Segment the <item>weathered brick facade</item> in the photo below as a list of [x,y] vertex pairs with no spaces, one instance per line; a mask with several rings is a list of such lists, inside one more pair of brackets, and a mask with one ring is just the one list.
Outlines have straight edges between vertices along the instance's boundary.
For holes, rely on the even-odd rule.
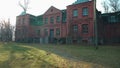
[[40,26],[37,26],[33,24],[33,22],[36,23],[35,21],[36,17],[32,15],[28,14],[24,15],[17,16],[16,20],[16,24],[15,37],[15,41],[22,42],[34,42],[34,38],[38,38],[39,36],[36,35],[36,30],[39,30]]
[[[67,33],[71,39],[70,41],[75,43],[86,42],[84,43],[88,42],[92,42],[94,35],[94,12],[93,3],[94,5],[93,1],[88,1],[90,2],[87,2],[79,4],[75,4],[67,6],[67,23],[68,27],[67,25],[68,30],[67,28]],[[82,25],[85,25],[83,24],[88,25],[88,32],[86,33],[84,33],[82,32],[83,28],[82,30]],[[83,9],[86,8],[87,8],[88,14],[87,15],[83,15]],[[78,28],[78,29],[75,33],[74,30],[74,26],[75,24]],[[73,13],[74,11],[75,10],[76,10],[78,15],[76,16],[75,17]]]
[[[65,38],[66,36],[66,22],[63,22],[63,13],[67,12],[64,10],[60,10],[52,6],[43,14],[43,19],[44,23],[43,28],[45,30],[46,29],[48,34],[45,34],[45,32],[43,32],[42,36],[43,34],[43,37],[48,37],[49,38],[49,42],[53,42],[56,40],[54,39],[59,40],[62,38]],[[47,19],[46,23],[45,24],[45,19]],[[58,33],[57,35],[57,31],[58,29]],[[54,21],[51,20],[52,18],[53,20]]]
[[[51,43],[58,43],[56,42],[63,43],[87,43],[94,44],[95,33],[94,20],[94,4],[93,0],[89,1],[89,0],[82,1],[78,0],[76,2],[71,5],[68,5],[66,10],[60,10],[52,6],[42,15],[38,16],[34,16],[29,14],[21,15],[17,16],[16,23],[15,40],[15,41],[20,42],[26,42]],[[98,39],[98,43],[120,43],[120,12],[104,14],[102,14],[96,10],[97,12],[97,23]],[[113,20],[111,19],[116,18]]]
[[21,41],[21,42],[25,40],[25,39],[30,37],[31,36],[30,27],[30,23],[29,25],[30,19],[29,20],[30,16],[31,15],[27,14],[25,15],[20,16],[22,15],[18,16],[17,15],[16,22],[16,26],[15,37],[15,41]]

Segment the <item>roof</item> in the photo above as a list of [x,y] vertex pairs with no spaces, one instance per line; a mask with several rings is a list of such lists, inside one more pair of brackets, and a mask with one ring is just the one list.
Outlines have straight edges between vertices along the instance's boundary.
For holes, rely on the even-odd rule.
[[26,15],[26,12],[23,11],[20,15]]
[[91,0],[78,0],[76,1],[72,4],[77,4],[87,2]]
[[104,24],[109,24],[114,23],[112,24],[119,23],[120,23],[120,11],[118,12],[111,13],[107,13],[101,14],[102,18],[102,20],[106,23]]
[[116,12],[110,13],[104,13],[102,14],[103,16],[106,15],[104,16],[109,15],[120,15],[120,11]]
[[24,16],[28,15],[33,17],[37,17],[33,15],[28,13],[24,14],[25,13],[18,15],[19,16]]
[[43,14],[45,15],[49,15],[55,13],[61,12],[62,11],[57,8],[53,6],[52,6]]

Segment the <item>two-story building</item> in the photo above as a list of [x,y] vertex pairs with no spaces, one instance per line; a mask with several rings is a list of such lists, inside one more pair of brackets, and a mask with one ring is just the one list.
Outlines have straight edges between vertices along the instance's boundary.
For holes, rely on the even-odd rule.
[[[61,10],[52,6],[42,15],[36,16],[28,14],[22,14],[18,16],[17,15],[16,22],[15,41],[20,42],[26,42],[43,43],[58,43],[56,42],[63,43],[85,43],[94,44],[96,37],[97,37],[99,43],[103,44],[104,43],[120,43],[120,12],[110,13],[100,14],[102,13],[97,11],[97,10],[95,11],[94,7],[94,0],[77,0],[72,4],[67,6],[67,9],[63,10]],[[96,12],[96,20],[95,17],[95,13]],[[97,33],[94,32],[97,31]],[[97,25],[94,24],[96,23]]]

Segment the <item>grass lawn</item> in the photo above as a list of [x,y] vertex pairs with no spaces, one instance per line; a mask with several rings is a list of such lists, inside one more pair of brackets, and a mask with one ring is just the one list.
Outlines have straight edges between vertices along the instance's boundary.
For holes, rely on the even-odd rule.
[[99,46],[99,49],[97,50],[92,46],[70,45],[66,45],[48,44],[45,45],[41,44],[30,44],[12,43],[0,43],[0,68],[120,68],[120,46]]

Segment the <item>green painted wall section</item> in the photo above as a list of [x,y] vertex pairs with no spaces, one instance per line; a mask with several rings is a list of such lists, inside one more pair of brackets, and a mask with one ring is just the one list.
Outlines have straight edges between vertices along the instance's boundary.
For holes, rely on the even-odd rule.
[[35,16],[30,16],[30,24],[36,26],[42,26],[43,24],[43,15],[38,16],[37,17]]

